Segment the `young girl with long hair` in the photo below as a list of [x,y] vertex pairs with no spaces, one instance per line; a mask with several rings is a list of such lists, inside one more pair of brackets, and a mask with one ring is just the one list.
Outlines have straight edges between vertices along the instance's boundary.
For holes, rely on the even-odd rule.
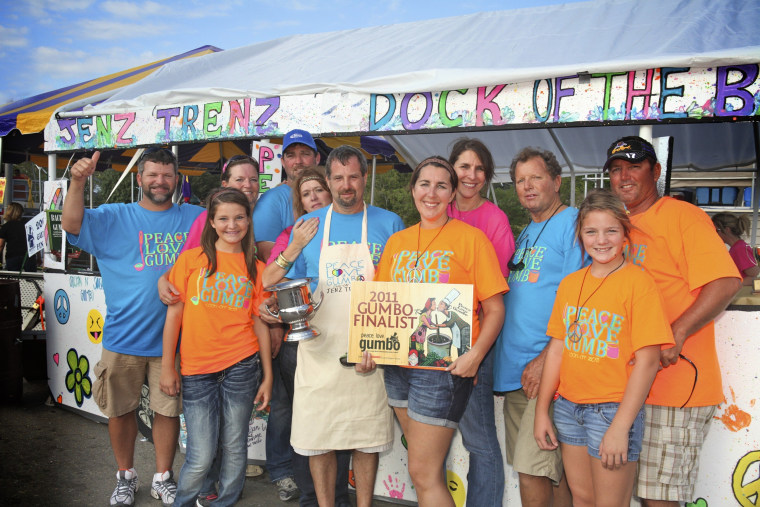
[[[252,408],[257,402],[262,410],[270,401],[272,382],[269,327],[259,319],[258,310],[263,292],[261,281],[262,263],[256,260],[251,221],[251,204],[243,191],[224,187],[209,196],[208,218],[201,236],[201,246],[182,253],[170,273],[169,280],[179,292],[180,300],[168,307],[164,331],[161,388],[169,396],[178,396],[181,389],[188,434],[186,459],[180,473],[175,504],[179,507],[194,505],[217,452],[217,444],[221,447],[218,501],[220,505],[231,505],[237,500],[244,486],[247,452],[246,440]],[[181,380],[173,367],[180,328],[183,332],[180,348]]]
[[[625,244],[630,242],[631,225],[622,202],[609,191],[591,192],[580,206],[576,226],[576,236],[592,259],[590,266],[570,274],[560,283],[547,332],[551,339],[542,375],[535,414],[534,435],[539,447],[545,450],[555,449],[560,444],[567,480],[576,506],[629,505],[644,431],[644,403],[658,369],[661,344],[674,344],[671,330],[662,308],[662,301],[653,280],[639,267],[627,262],[624,253]],[[553,417],[557,433],[552,428],[548,410],[557,391]]]

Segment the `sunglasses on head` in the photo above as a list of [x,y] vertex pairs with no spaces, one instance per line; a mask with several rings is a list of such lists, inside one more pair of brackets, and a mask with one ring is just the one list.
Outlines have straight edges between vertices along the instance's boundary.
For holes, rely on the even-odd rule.
[[176,158],[174,154],[171,150],[163,147],[152,147],[145,149],[140,158],[140,161],[146,160],[145,159],[150,156],[158,153],[163,152],[175,160]]
[[255,166],[254,160],[250,156],[246,155],[235,155],[228,159],[224,165],[222,169],[222,174],[224,174],[230,165],[237,162],[244,161],[248,162]]

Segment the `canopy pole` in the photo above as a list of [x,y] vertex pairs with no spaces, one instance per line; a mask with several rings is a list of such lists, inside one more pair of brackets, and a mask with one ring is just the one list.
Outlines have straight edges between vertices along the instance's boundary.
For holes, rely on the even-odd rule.
[[377,156],[373,154],[372,163],[372,173],[371,188],[370,205],[374,205],[375,182],[376,172],[376,164]]
[[653,138],[652,137],[652,131],[653,133],[652,125],[641,125],[639,128],[639,136],[644,139],[650,142],[651,143]]
[[57,154],[48,154],[48,181],[52,182],[56,181],[57,177]]
[[554,141],[570,171],[571,184],[570,193],[570,206],[575,207],[576,199],[576,192],[575,188],[576,180],[575,168],[566,151],[563,146],[554,132],[554,129],[550,128],[549,127],[548,131],[553,140]]
[[751,244],[753,248],[757,246],[758,209],[760,206],[760,125],[757,121],[752,123],[753,129],[755,153],[755,175],[753,184],[752,201],[752,215],[751,240]]

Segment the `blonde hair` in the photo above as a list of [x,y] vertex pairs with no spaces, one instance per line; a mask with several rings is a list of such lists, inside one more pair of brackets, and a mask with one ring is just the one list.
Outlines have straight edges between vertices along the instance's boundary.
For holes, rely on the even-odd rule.
[[23,207],[17,203],[13,202],[7,205],[5,212],[4,217],[5,224],[12,221],[18,220],[22,217],[23,213]]
[[587,216],[592,212],[597,211],[608,212],[622,225],[626,239],[630,246],[632,243],[630,233],[634,227],[629,219],[628,212],[620,199],[608,189],[594,189],[588,193],[586,197],[579,207],[575,228],[575,236],[583,250],[583,243],[581,239],[581,234],[583,223]]
[[744,215],[738,216],[728,213],[718,213],[712,217],[712,220],[717,229],[727,230],[737,237],[741,237],[747,234],[750,229],[750,221],[748,217]]

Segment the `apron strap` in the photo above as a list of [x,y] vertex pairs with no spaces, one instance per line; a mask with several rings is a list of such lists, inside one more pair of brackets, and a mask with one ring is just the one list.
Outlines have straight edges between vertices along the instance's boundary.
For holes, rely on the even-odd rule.
[[[325,220],[325,224],[321,247],[324,248],[329,245],[329,240],[330,234],[333,205],[331,203],[328,209]],[[368,241],[367,224],[367,208],[366,203],[364,203],[363,212],[362,227],[361,244],[366,245]]]

